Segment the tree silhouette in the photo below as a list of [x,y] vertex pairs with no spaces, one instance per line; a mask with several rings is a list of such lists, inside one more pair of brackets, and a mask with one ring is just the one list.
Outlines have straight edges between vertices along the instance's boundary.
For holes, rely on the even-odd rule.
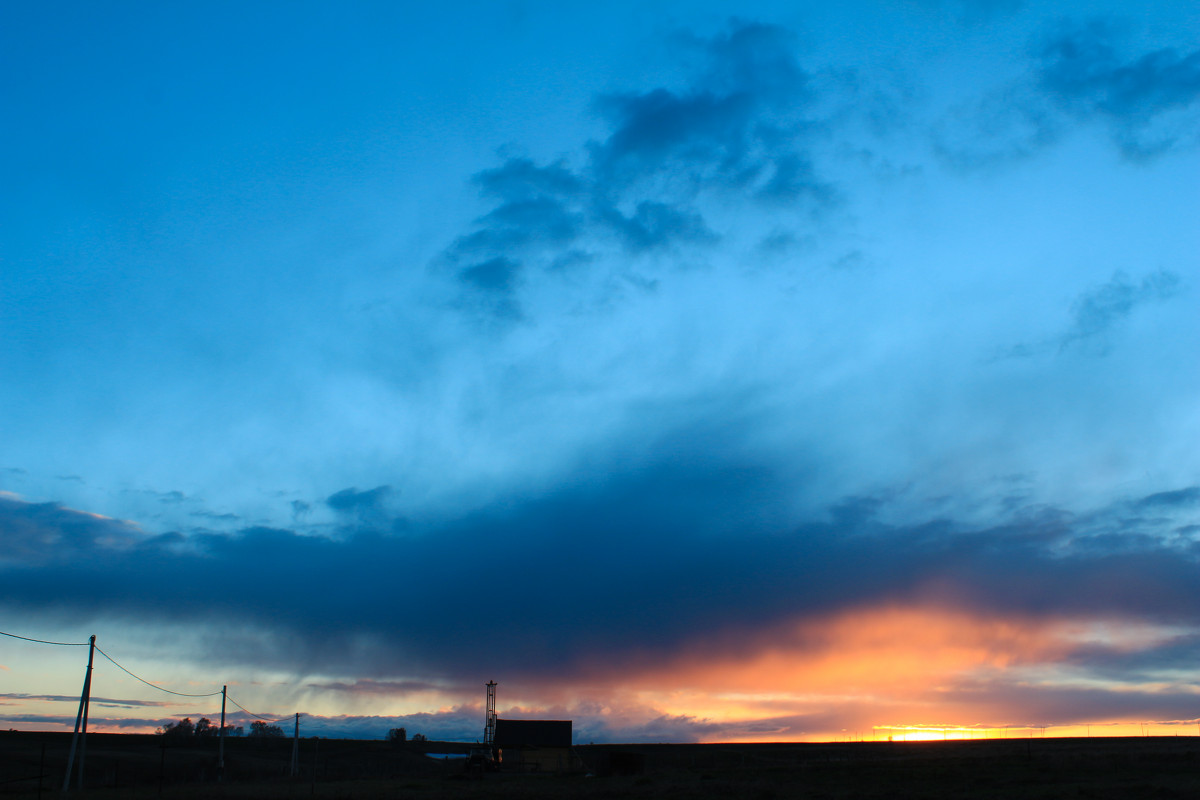
[[276,737],[283,737],[283,732],[281,728],[275,725],[271,725],[264,721],[253,721],[250,726],[250,730],[248,736],[261,738]]
[[195,726],[190,719],[186,717],[175,723],[168,723],[157,730],[162,736],[176,737],[189,737],[195,734]]

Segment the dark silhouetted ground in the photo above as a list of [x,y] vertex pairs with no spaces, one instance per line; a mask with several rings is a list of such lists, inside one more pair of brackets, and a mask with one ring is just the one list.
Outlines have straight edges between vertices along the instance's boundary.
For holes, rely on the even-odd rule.
[[[459,760],[434,760],[420,752],[450,753],[465,745],[436,742],[400,748],[384,741],[300,740],[301,776],[289,777],[292,740],[227,740],[225,781],[216,781],[216,741],[192,741],[164,748],[159,736],[89,735],[86,777],[89,798],[362,798],[532,800],[565,797],[593,800],[609,798],[866,798],[1192,798],[1200,796],[1200,739],[1193,737],[986,740],[914,743],[670,745],[588,745],[575,747],[580,769],[570,774],[466,774]],[[45,764],[41,796],[49,798],[60,792],[70,734],[0,732],[0,800],[38,798],[39,764]]]

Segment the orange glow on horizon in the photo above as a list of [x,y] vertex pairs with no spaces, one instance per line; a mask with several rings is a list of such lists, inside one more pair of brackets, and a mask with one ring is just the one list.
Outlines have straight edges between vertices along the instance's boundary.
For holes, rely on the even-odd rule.
[[[1140,735],[1145,723],[1108,720],[1087,722],[1086,708],[1070,719],[1039,721],[1038,693],[1096,687],[1097,680],[1070,666],[1070,655],[1086,647],[1124,654],[1166,642],[1188,631],[1127,621],[1072,618],[1049,619],[975,614],[930,606],[863,609],[782,627],[769,639],[761,637],[742,649],[731,643],[719,651],[697,648],[662,668],[646,670],[624,683],[642,703],[666,713],[721,723],[722,732],[709,741],[859,741],[901,739],[906,741],[1034,736]],[[1199,730],[1193,722],[1152,724],[1162,733],[1195,735]],[[935,726],[906,721],[933,717],[954,722]],[[771,718],[797,720],[770,730],[761,729]],[[746,722],[748,729],[732,736],[726,731]],[[836,730],[819,721],[838,718]],[[1140,686],[1147,693],[1162,687]]]
[[[638,740],[736,742],[924,741],[965,739],[1200,735],[1189,697],[1200,698],[1188,675],[1156,674],[1135,684],[1087,671],[1078,655],[1137,653],[1194,633],[1184,628],[1115,619],[1043,618],[980,614],[929,605],[866,608],[779,625],[769,633],[712,633],[668,662],[595,665],[592,678],[520,684],[515,676],[504,683],[501,711],[510,710],[515,717],[575,719],[578,731],[590,730],[612,742],[631,730]],[[231,694],[259,714],[284,716],[294,710],[325,720],[411,715],[474,717],[482,699],[459,685],[413,693],[395,689],[404,682],[311,676],[301,679],[281,673],[228,680]],[[7,690],[20,699],[4,703],[12,713],[40,717],[39,729],[70,730],[82,664],[78,652],[52,653],[55,668],[31,644],[6,643]],[[164,698],[103,662],[93,678],[95,696],[146,700],[131,708],[93,704],[91,730],[117,732],[153,732],[152,720],[219,715],[219,698]],[[1122,695],[1120,716],[1071,706],[1071,696],[1111,696]],[[153,676],[175,672],[174,689],[206,688],[184,665],[174,670],[142,668],[135,660],[124,659],[135,670]],[[1156,696],[1182,697],[1181,709],[1155,713]]]

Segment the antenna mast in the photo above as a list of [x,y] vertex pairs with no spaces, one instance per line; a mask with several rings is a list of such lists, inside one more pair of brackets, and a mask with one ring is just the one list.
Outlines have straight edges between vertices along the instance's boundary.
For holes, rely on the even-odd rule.
[[485,744],[490,745],[494,745],[496,726],[496,704],[495,689],[497,685],[494,681],[490,681],[486,684],[487,690],[487,698],[485,720]]

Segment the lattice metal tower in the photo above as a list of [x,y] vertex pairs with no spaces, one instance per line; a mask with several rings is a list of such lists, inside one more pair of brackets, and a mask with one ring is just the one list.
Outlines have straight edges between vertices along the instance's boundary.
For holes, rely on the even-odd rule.
[[487,690],[487,697],[485,721],[485,743],[488,745],[494,745],[496,726],[496,704],[495,689],[497,685],[494,681],[490,681],[486,684]]

